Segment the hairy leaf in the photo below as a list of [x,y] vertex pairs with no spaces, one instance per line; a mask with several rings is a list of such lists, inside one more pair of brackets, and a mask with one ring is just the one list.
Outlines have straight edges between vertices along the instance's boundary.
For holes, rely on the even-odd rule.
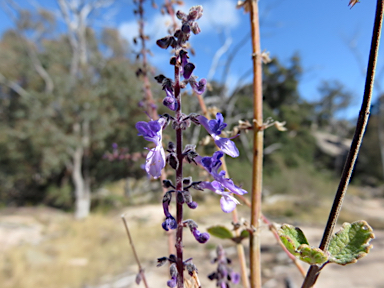
[[362,220],[351,223],[344,223],[341,228],[332,238],[328,250],[331,255],[329,261],[335,263],[342,265],[351,264],[357,262],[358,259],[365,256],[369,251],[372,246],[369,244],[370,240],[374,238],[373,230],[366,221]]
[[282,242],[290,253],[296,256],[297,256],[301,255],[297,249],[303,244],[309,244],[304,234],[301,229],[288,224],[285,224],[281,226],[281,227],[278,231],[278,233]]

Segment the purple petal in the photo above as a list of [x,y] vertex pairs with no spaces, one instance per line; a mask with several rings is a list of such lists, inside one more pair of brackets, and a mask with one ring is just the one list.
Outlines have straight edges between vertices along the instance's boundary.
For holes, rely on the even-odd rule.
[[229,178],[222,178],[220,179],[215,179],[227,189],[231,192],[238,195],[243,195],[249,192],[235,185],[231,179]]
[[183,76],[185,79],[189,79],[192,74],[194,69],[195,69],[195,65],[192,63],[187,63],[183,68]]
[[237,272],[232,272],[231,275],[231,279],[232,283],[237,284],[240,282],[240,274],[236,273]]
[[163,105],[170,109],[170,110],[175,111],[177,110],[178,105],[176,99],[173,97],[168,97],[168,96],[163,99]]
[[209,120],[205,117],[201,115],[197,116],[196,118],[200,123],[207,131],[209,134],[213,134],[213,132],[210,127],[209,124]]
[[224,119],[221,113],[217,113],[216,118],[216,119],[209,120],[208,124],[210,128],[213,132],[214,134],[219,135],[221,134],[221,131],[227,127],[227,125],[224,121]]
[[155,148],[149,150],[146,160],[145,169],[149,175],[150,175],[156,179],[156,178],[160,177],[162,169],[165,167],[165,153],[160,142],[160,145]]
[[177,228],[177,223],[174,217],[170,215],[170,216],[166,218],[166,219],[162,224],[162,226],[165,231],[169,231],[170,229],[173,230]]
[[239,156],[239,152],[234,142],[227,138],[221,138],[214,141],[217,146],[226,154],[234,158],[238,157]]
[[221,209],[226,213],[232,212],[236,207],[236,203],[233,199],[233,198],[227,195],[223,195],[220,200]]

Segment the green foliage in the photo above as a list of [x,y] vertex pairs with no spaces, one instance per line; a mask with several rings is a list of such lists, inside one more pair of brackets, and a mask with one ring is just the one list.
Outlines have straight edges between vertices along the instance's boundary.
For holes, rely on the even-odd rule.
[[[129,147],[128,153],[141,151],[145,141],[136,136],[135,123],[146,116],[135,105],[142,97],[141,86],[135,75],[136,66],[127,57],[125,43],[119,38],[116,30],[108,29],[101,32],[101,41],[92,29],[88,28],[86,35],[88,62],[86,67],[82,67],[76,81],[71,85],[70,70],[72,51],[67,35],[58,35],[55,30],[55,17],[47,12],[41,11],[35,15],[31,11],[22,15],[18,24],[20,31],[10,30],[5,32],[0,42],[0,74],[8,81],[0,83],[2,95],[0,99],[0,128],[2,132],[0,138],[0,201],[18,205],[31,204],[43,201],[51,205],[67,208],[69,199],[67,182],[71,180],[73,152],[82,140],[80,135],[74,132],[74,125],[80,124],[82,129],[88,124],[90,136],[84,152],[83,163],[83,172],[89,174],[92,188],[97,188],[105,182],[132,175],[143,175],[139,166],[134,164],[111,163],[103,159],[103,155],[115,141],[121,147]],[[46,84],[36,71],[30,57],[28,47],[32,49],[52,80],[54,89],[50,94],[46,90]],[[23,35],[30,35],[37,29],[45,35],[39,43],[33,43]],[[14,89],[10,82],[21,88],[22,92]],[[63,198],[54,191],[65,191]],[[108,49],[113,51],[112,55],[103,54]]]
[[211,235],[218,238],[223,239],[231,239],[233,238],[233,234],[232,233],[229,229],[224,226],[216,225],[218,226],[213,226],[208,228],[207,230],[210,234]]
[[357,221],[351,224],[349,223],[344,223],[339,231],[335,233],[330,242],[329,249],[330,256],[329,261],[337,264],[344,265],[354,263],[360,258],[364,257],[369,251],[373,247],[369,243],[371,239],[374,239],[373,229],[370,227],[366,221],[360,220],[362,221]]
[[298,248],[303,244],[307,244],[308,246],[308,242],[304,234],[300,228],[296,227],[287,224],[283,224],[285,225],[282,225],[278,232],[281,240],[282,242],[290,253],[296,256],[300,256],[300,252],[298,250]]
[[278,231],[281,241],[290,253],[307,263],[313,265],[319,265],[328,262],[343,265],[354,263],[360,258],[364,257],[369,251],[372,245],[369,245],[370,240],[374,238],[373,230],[365,221],[361,220],[353,223],[344,223],[341,229],[332,237],[327,253],[318,248],[311,247],[308,242],[303,232],[297,227],[286,224],[282,225]]

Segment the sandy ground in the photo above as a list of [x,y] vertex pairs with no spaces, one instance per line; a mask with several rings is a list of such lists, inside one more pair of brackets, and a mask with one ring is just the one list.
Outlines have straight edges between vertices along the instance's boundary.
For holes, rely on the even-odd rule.
[[[376,238],[371,242],[374,247],[368,255],[360,260],[355,264],[344,266],[332,264],[325,267],[315,287],[320,288],[352,287],[357,288],[384,288],[384,230],[374,229]],[[261,229],[262,244],[263,288],[279,288],[286,287],[284,283],[288,278],[292,288],[301,286],[303,278],[287,256],[281,249],[270,231],[266,226]],[[44,224],[29,215],[24,209],[22,213],[12,209],[12,213],[0,213],[0,253],[10,247],[20,245],[38,245],[43,240],[41,233]],[[207,279],[207,275],[215,270],[215,265],[210,262],[215,256],[215,246],[219,243],[223,245],[227,252],[228,257],[232,259],[232,269],[240,271],[235,248],[230,241],[212,238],[207,245],[198,244],[186,229],[184,242],[185,250],[185,258],[192,257],[199,270],[199,275],[202,287],[215,287],[215,283]],[[163,232],[161,237],[136,240],[140,256],[143,260],[142,264],[145,268],[149,286],[153,288],[166,287],[169,273],[166,264],[162,267],[156,267],[156,257],[168,256],[163,252],[166,246],[167,236]],[[133,229],[138,229],[143,233],[148,229],[159,226],[163,219],[163,213],[160,205],[146,205],[138,207],[130,207],[122,210]],[[121,274],[113,275],[100,275],[97,285],[89,285],[85,283],[81,288],[113,288],[136,287],[135,280],[137,268],[132,258],[126,269]],[[230,216],[222,213],[219,209],[206,208],[206,213],[196,215],[191,213],[186,216],[191,217],[199,224],[199,228],[202,232],[213,223],[222,224],[230,228]],[[365,205],[360,201],[355,202],[360,214],[375,217],[375,221],[384,221],[384,198],[376,201],[368,200]],[[299,225],[306,235],[310,243],[317,245],[321,239],[323,227],[315,225]],[[49,217],[65,217],[62,212],[51,212]],[[156,255],[147,255],[145,251],[154,251]],[[106,217],[118,218],[118,214]],[[245,244],[246,254],[248,251],[247,242]],[[230,287],[240,287],[240,285],[233,285]],[[301,264],[307,269],[307,264]],[[244,213],[240,210],[240,216]]]

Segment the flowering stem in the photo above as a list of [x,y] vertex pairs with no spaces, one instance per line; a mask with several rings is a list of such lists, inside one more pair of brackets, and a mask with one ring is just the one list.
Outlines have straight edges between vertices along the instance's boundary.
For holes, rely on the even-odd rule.
[[259,25],[258,6],[257,1],[249,0],[252,37],[253,78],[254,117],[253,162],[252,192],[251,219],[251,225],[254,230],[250,237],[250,257],[251,287],[254,288],[261,288],[260,234],[259,223],[261,215],[262,176],[263,162],[263,130],[261,127],[263,123],[262,104],[262,68]]
[[137,254],[135,248],[130,232],[128,227],[127,222],[125,218],[125,215],[122,215],[121,217],[124,224],[129,242],[135,258],[137,264],[139,269],[139,273],[142,281],[143,281],[145,287],[148,288],[148,285],[145,277],[144,270],[141,265]]
[[[176,197],[177,201],[176,207],[177,211],[177,218],[176,245],[176,250],[177,262],[176,264],[178,273],[177,278],[177,288],[184,288],[183,280],[184,282],[183,271],[184,269],[183,264],[183,245],[182,241],[183,235],[183,204],[178,201],[179,197]],[[183,191],[183,157],[182,153],[183,139],[183,131],[178,124],[176,130],[176,153],[178,161],[178,166],[176,170],[176,191]],[[176,100],[178,105],[176,112],[176,120],[177,122],[181,121],[182,116],[181,105],[180,82],[180,68],[175,64],[175,82],[174,91]]]
[[[375,72],[377,61],[380,38],[383,20],[384,6],[383,0],[377,0],[376,12],[372,38],[366,78],[364,94],[362,104],[357,122],[353,139],[350,150],[348,154],[338,188],[335,197],[334,201],[322,239],[319,248],[326,252],[328,248],[331,237],[338,218],[354,166],[357,158],[369,117]],[[313,287],[320,273],[321,268],[315,265],[312,265],[309,270],[302,286],[302,288],[306,288]]]

